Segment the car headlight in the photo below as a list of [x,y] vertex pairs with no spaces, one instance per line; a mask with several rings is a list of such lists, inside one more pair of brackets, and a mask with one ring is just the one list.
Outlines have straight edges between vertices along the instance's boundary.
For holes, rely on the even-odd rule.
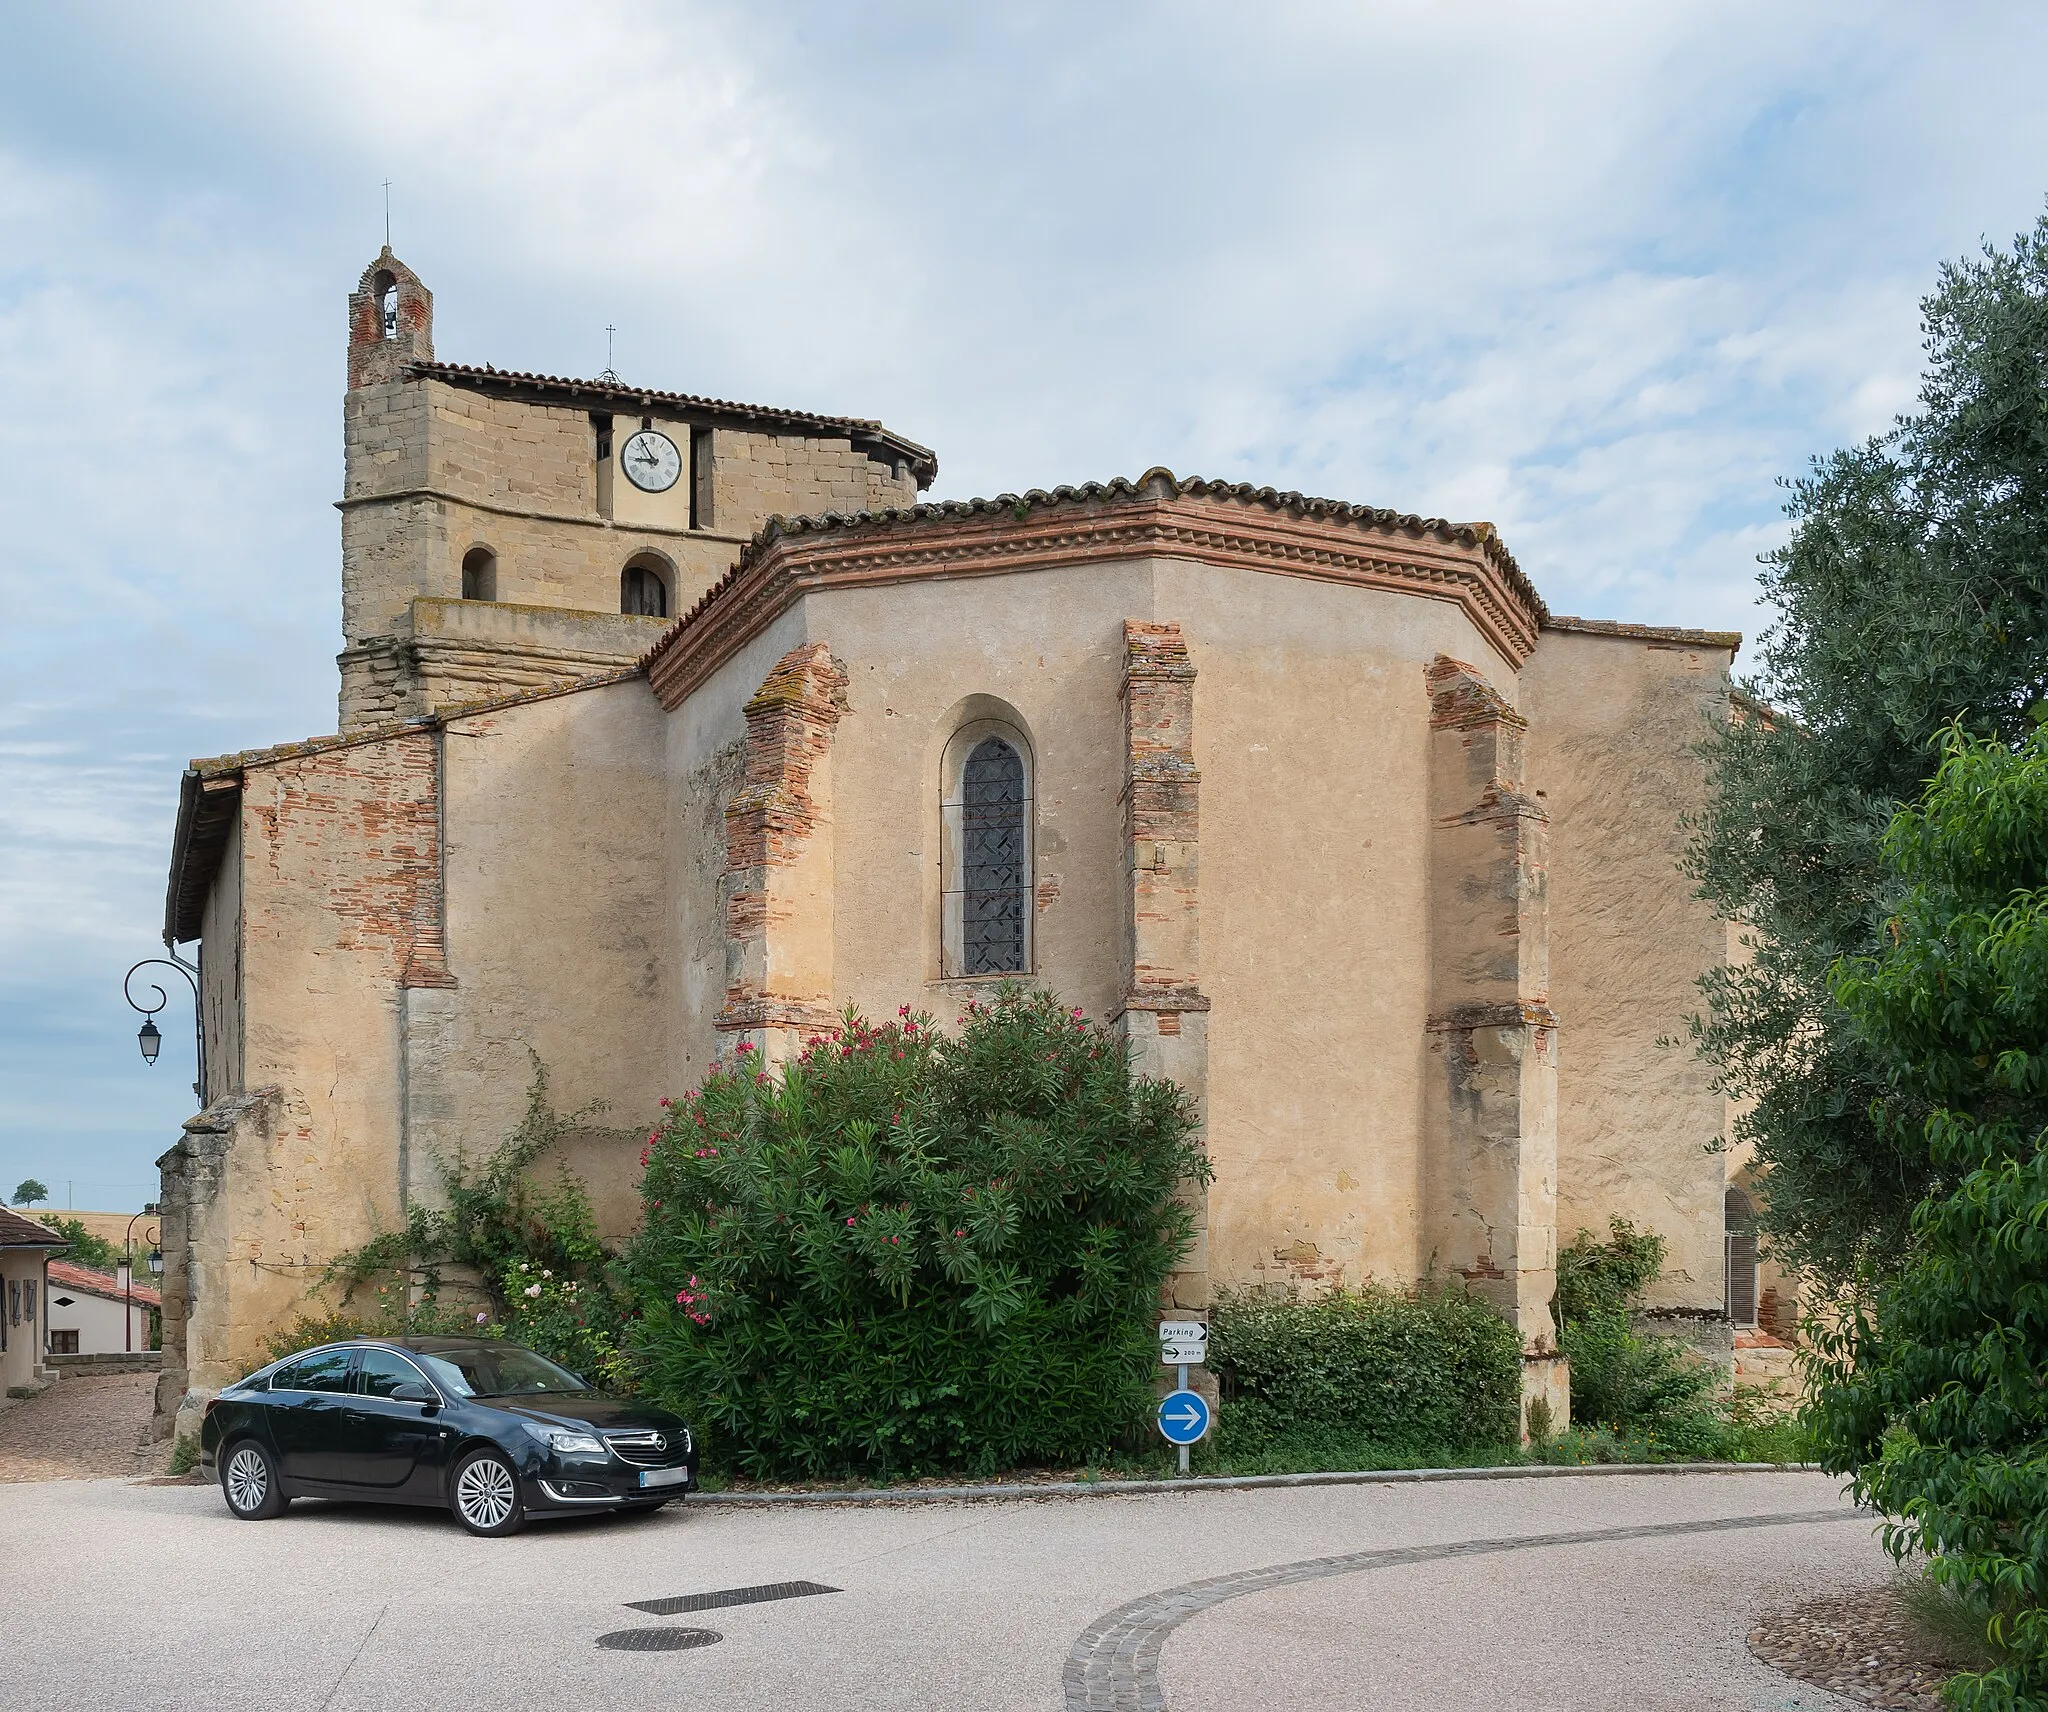
[[607,1454],[606,1446],[593,1434],[566,1429],[533,1426],[528,1429],[555,1453],[563,1455],[593,1455],[602,1457]]

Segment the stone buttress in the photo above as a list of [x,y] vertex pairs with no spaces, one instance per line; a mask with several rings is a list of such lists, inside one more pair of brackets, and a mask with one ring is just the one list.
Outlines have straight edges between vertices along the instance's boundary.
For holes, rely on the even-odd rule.
[[718,891],[726,944],[726,996],[715,1023],[724,1051],[744,1043],[772,1064],[800,1050],[804,1037],[833,1027],[834,848],[830,760],[833,733],[843,713],[847,675],[822,642],[785,653],[745,707],[744,775],[725,812],[726,860]]
[[[1199,990],[1199,777],[1193,753],[1193,687],[1196,673],[1178,625],[1126,620],[1122,697],[1125,720],[1124,806],[1129,917],[1120,1024],[1138,1071],[1175,1080],[1195,1104],[1198,1120],[1206,1122],[1208,998]],[[1167,1285],[1165,1309],[1206,1318],[1209,1303],[1207,1189],[1191,1182],[1181,1192],[1194,1215],[1194,1241]]]
[[1569,1421],[1568,1371],[1557,1349],[1550,1304],[1555,1293],[1557,1018],[1550,1008],[1546,877],[1548,816],[1523,787],[1523,741],[1528,723],[1470,666],[1440,655],[1425,672],[1430,700],[1430,821],[1431,983],[1425,1121],[1425,1257],[1434,1272],[1460,1275],[1515,1323],[1524,1347],[1524,1408],[1542,1398],[1559,1429]]

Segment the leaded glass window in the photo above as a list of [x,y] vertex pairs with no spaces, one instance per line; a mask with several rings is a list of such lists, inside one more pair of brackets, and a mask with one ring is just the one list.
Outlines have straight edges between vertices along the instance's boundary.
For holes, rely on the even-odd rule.
[[961,973],[968,975],[1015,973],[1025,970],[1025,915],[1027,898],[1025,773],[1021,755],[1001,737],[989,736],[976,745],[965,762],[961,794]]

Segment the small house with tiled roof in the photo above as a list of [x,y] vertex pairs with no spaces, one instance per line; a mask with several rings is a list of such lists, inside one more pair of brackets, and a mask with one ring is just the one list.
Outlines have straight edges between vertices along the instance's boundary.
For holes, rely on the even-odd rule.
[[45,1353],[46,1276],[50,1255],[65,1248],[65,1239],[20,1213],[0,1207],[0,1395],[11,1396],[40,1388],[47,1380]]
[[68,1261],[52,1259],[49,1264],[45,1288],[48,1295],[46,1341],[50,1355],[96,1355],[147,1352],[151,1347],[151,1315],[161,1307],[160,1292],[125,1275],[113,1275]]
[[1142,1068],[1176,1078],[1197,1101],[1214,1173],[1168,1307],[1199,1316],[1219,1284],[1306,1287],[1460,1274],[1519,1327],[1530,1396],[1565,1401],[1550,1309],[1558,1235],[1624,1215],[1668,1242],[1656,1305],[1728,1351],[1721,1099],[1704,1068],[1668,1046],[1730,944],[1677,869],[1681,817],[1703,800],[1699,738],[1728,713],[1735,635],[1553,615],[1494,527],[1151,469],[1135,479],[930,504],[934,454],[876,421],[440,361],[427,289],[387,249],[350,296],[337,733],[192,763],[170,855],[166,939],[200,946],[204,1106],[164,1161],[165,1362],[196,1399],[245,1367],[327,1264],[438,1192],[436,1161],[491,1146],[518,1121],[537,1057],[560,1110],[605,1102],[605,1122],[564,1144],[615,1235],[634,1219],[640,1140],[659,1105],[742,1044],[773,1061],[844,1009],[954,1011],[1009,978],[1046,984],[1126,1035]]

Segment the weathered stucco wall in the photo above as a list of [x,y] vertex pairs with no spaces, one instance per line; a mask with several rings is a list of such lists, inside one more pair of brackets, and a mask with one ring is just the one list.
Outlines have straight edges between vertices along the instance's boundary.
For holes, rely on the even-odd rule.
[[1512,694],[1513,676],[1454,603],[1160,558],[1048,568],[1011,576],[830,588],[806,596],[681,705],[671,750],[675,888],[688,916],[678,1036],[707,1043],[721,993],[724,935],[706,894],[720,867],[720,824],[704,805],[730,790],[746,700],[790,647],[823,641],[847,674],[846,709],[830,736],[830,799],[812,836],[833,841],[833,998],[885,1016],[904,1002],[924,1003],[948,1023],[980,983],[941,979],[941,751],[968,719],[1008,718],[1033,745],[1035,977],[1098,1017],[1117,1012],[1128,923],[1123,860],[1120,682],[1125,618],[1180,622],[1198,668],[1193,732],[1202,785],[1202,985],[1211,998],[1210,1146],[1220,1171],[1211,1206],[1216,1276],[1232,1282],[1413,1277],[1419,1269],[1419,1136],[1428,998],[1427,759],[1429,707],[1423,669],[1440,651],[1484,661]]
[[1454,603],[1288,577],[1162,560],[1155,617],[1180,623],[1196,665],[1194,744],[1201,777],[1203,989],[1209,994],[1209,1148],[1218,1172],[1209,1203],[1212,1278],[1221,1284],[1414,1277],[1427,1258],[1419,1249],[1420,1142],[1429,976],[1427,852],[1429,700],[1423,670],[1440,651],[1481,664],[1512,700],[1513,677]]
[[640,1146],[670,1082],[671,1047],[664,1025],[675,907],[667,887],[662,843],[665,808],[663,715],[638,679],[450,721],[446,734],[445,838],[448,967],[457,985],[437,995],[438,1014],[417,1032],[408,1071],[410,1192],[429,1197],[439,1193],[433,1158],[493,1148],[516,1126],[525,1109],[534,1054],[550,1074],[553,1106],[564,1114],[601,1102],[564,1160],[589,1186],[607,1234],[617,1237],[636,1226]]
[[978,579],[824,591],[805,600],[810,635],[827,643],[848,674],[848,709],[833,738],[836,850],[835,956],[838,994],[874,1015],[891,1015],[904,1002],[927,1007],[950,1027],[965,999],[995,983],[941,977],[941,766],[945,744],[968,719],[1007,718],[1032,745],[1035,828],[1035,978],[1100,1020],[1119,1009],[1124,928],[1121,685],[1124,619],[1152,606],[1150,566],[1142,562],[1048,569],[990,584]]
[[743,709],[782,655],[810,639],[802,604],[785,613],[732,657],[689,699],[665,717],[665,878],[672,911],[674,952],[667,990],[667,1038],[670,1044],[672,1091],[678,1095],[695,1086],[721,1044],[715,1023],[725,1000],[727,983],[727,923],[719,885],[726,866],[725,810],[740,782],[747,729]]
[[1723,1131],[1724,1104],[1687,1045],[1659,1046],[1658,1037],[1684,1038],[1686,1017],[1698,1006],[1697,976],[1725,959],[1728,935],[1676,867],[1685,840],[1678,818],[1704,801],[1705,772],[1693,749],[1727,708],[1730,648],[1548,629],[1522,673],[1522,710],[1530,719],[1528,777],[1551,817],[1550,890],[1553,1004],[1559,1016],[1558,1145],[1560,1242],[1582,1227],[1601,1235],[1617,1213],[1665,1237],[1670,1251],[1650,1306],[1720,1312],[1723,1294],[1723,1160],[1709,1147]]

